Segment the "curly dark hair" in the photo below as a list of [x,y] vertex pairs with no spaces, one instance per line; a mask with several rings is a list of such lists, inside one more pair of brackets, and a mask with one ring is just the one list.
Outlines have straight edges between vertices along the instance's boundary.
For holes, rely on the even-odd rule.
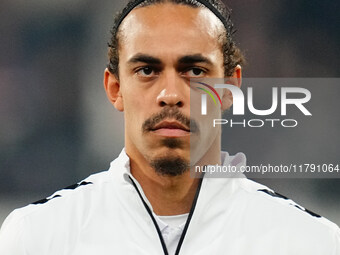
[[[221,0],[204,0],[211,4],[221,15],[224,19],[225,29],[224,33],[220,35],[221,47],[224,57],[224,70],[225,76],[231,76],[234,71],[236,66],[244,64],[245,60],[242,53],[233,40],[233,34],[235,33],[234,26],[232,22],[230,17],[231,11]],[[117,14],[114,20],[114,24],[111,30],[111,39],[107,46],[109,47],[108,54],[109,62],[108,66],[108,70],[118,78],[119,78],[119,41],[120,29],[119,29],[122,19],[126,13],[136,1],[134,0],[130,0],[126,6],[122,11]],[[134,8],[140,8],[156,4],[169,2],[171,3],[185,5],[195,8],[207,8],[203,4],[195,0],[145,0]]]

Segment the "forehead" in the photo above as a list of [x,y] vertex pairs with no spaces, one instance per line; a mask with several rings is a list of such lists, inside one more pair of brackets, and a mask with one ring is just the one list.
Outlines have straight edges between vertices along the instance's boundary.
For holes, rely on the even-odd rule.
[[196,8],[189,6],[170,3],[164,3],[160,4],[155,4],[148,6],[135,9],[127,16],[121,25],[120,30],[121,49],[135,52],[142,51],[151,51],[155,54],[169,52],[169,54],[180,51],[183,53],[204,53],[204,51],[220,50],[219,36],[224,32],[224,27],[222,23],[211,11],[206,8]]

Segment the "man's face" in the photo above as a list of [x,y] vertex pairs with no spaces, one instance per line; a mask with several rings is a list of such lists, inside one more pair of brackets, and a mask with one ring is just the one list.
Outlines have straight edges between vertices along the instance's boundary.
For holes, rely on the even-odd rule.
[[[220,20],[206,8],[194,8],[187,6],[168,3],[163,3],[135,9],[129,14],[121,25],[119,59],[120,109],[125,111],[125,131],[126,147],[128,154],[138,154],[146,159],[152,165],[162,160],[169,163],[172,168],[181,168],[175,164],[171,165],[171,162],[182,162],[186,164],[190,163],[190,148],[198,148],[191,151],[199,159],[208,149],[220,133],[212,128],[210,122],[190,116],[190,93],[193,89],[190,85],[190,78],[224,77],[223,56],[220,43],[218,39],[224,29]],[[190,141],[196,145],[190,145]]]

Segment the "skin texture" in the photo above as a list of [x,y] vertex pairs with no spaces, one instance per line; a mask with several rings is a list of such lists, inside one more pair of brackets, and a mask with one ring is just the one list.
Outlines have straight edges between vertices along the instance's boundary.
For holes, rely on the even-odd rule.
[[[198,111],[190,111],[190,93],[196,97],[200,97],[201,93],[190,85],[190,78],[207,78],[224,77],[223,56],[218,38],[224,29],[223,25],[217,17],[206,8],[197,8],[169,3],[162,3],[133,10],[125,19],[121,25],[120,45],[119,80],[106,69],[104,75],[104,86],[108,97],[116,109],[124,112],[125,122],[125,145],[127,154],[130,158],[131,172],[141,185],[156,214],[161,215],[175,215],[189,212],[199,180],[190,177],[189,166],[220,163],[220,145],[221,133],[220,129],[211,127],[212,119],[221,115],[221,111],[230,107],[232,103],[231,94],[226,91],[219,90],[223,103],[221,108],[213,107],[209,104],[207,109],[214,109],[207,117],[202,117]],[[187,170],[182,174],[175,176],[159,174],[153,166],[152,162],[159,159],[179,160],[188,164]],[[165,128],[153,130],[143,130],[146,121],[163,112],[176,112],[196,123],[198,129],[195,133],[193,129],[188,132],[189,126],[174,117],[168,117],[154,124],[161,123]],[[230,82],[240,87],[241,68],[236,67],[234,77]],[[175,125],[181,125],[180,129]]]

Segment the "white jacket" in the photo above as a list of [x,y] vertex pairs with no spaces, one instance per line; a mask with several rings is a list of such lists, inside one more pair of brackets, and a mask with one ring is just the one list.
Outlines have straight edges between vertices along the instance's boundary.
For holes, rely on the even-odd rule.
[[[129,168],[129,159],[124,150],[119,157],[111,163],[110,170],[92,175],[78,184],[57,192],[47,199],[14,211],[8,217],[0,230],[0,255],[96,255],[131,254],[160,255],[164,254],[159,235],[154,224],[130,178],[135,182],[146,204],[152,209],[136,180],[131,176]],[[277,194],[264,186],[244,178],[203,178],[195,209],[183,240],[179,254],[209,255],[213,254],[250,255],[294,255],[340,255],[340,232],[337,226],[324,218],[309,213],[292,201]],[[243,155],[230,156],[226,153],[222,153],[222,163],[227,164],[238,164]]]

